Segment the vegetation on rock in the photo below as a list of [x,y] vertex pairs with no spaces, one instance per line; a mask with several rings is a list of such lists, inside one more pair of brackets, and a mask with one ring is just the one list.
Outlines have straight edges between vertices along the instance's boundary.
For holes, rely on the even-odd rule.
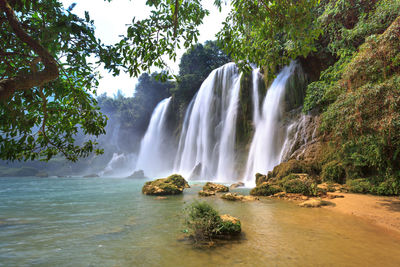
[[216,210],[210,205],[206,202],[195,202],[185,208],[185,224],[188,228],[187,231],[190,235],[196,242],[203,241],[210,241],[216,238],[223,236],[230,236],[239,234],[241,231],[241,224],[239,220],[229,215],[224,215],[220,216]]
[[174,174],[166,178],[163,178],[152,181],[146,182],[142,189],[142,193],[146,195],[172,195],[181,194],[185,188],[189,188],[189,186],[187,182],[182,176],[175,174]]
[[216,193],[225,192],[229,192],[229,188],[228,187],[223,185],[210,182],[208,182],[203,186],[203,190],[206,191],[211,191]]
[[250,195],[257,196],[270,196],[283,191],[283,190],[280,186],[266,183],[262,183],[254,188],[250,191]]

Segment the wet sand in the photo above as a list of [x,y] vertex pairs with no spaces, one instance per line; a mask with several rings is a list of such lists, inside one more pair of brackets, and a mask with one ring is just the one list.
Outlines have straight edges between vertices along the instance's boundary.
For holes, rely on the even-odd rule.
[[400,238],[400,197],[387,197],[368,195],[344,193],[339,194],[344,196],[344,198],[329,199],[329,201],[334,203],[334,205],[324,207],[325,209],[329,209],[333,211],[356,216],[366,220],[383,228],[387,231],[399,237]]

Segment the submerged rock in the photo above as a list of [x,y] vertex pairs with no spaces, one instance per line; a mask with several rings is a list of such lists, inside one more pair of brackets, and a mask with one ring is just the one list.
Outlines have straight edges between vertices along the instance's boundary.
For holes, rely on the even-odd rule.
[[208,182],[203,186],[203,190],[206,191],[212,191],[216,193],[221,192],[229,192],[229,188],[226,186],[220,184],[210,183],[212,182]]
[[331,202],[318,199],[311,199],[309,200],[308,200],[299,204],[300,207],[304,207],[313,208],[324,206],[333,205],[333,203]]
[[185,188],[189,188],[190,187],[187,182],[182,176],[175,174],[174,174],[166,178],[163,178],[152,181],[146,182],[142,189],[142,193],[146,195],[172,195],[181,194]]
[[248,196],[240,195],[236,193],[226,193],[221,196],[222,199],[233,201],[254,201],[259,199],[253,196]]
[[47,178],[49,176],[48,173],[44,172],[45,171],[41,171],[39,172],[34,176],[41,178]]
[[87,178],[95,178],[99,177],[99,175],[97,174],[92,173],[94,174],[89,174],[82,177]]
[[135,171],[129,176],[126,178],[133,179],[147,179],[147,177],[145,175],[143,170],[138,170],[136,171]]
[[215,191],[206,190],[202,190],[197,193],[201,196],[207,197],[208,196],[212,196],[216,194]]
[[238,182],[233,184],[229,187],[232,189],[239,188],[239,187],[243,187],[245,184],[242,182]]

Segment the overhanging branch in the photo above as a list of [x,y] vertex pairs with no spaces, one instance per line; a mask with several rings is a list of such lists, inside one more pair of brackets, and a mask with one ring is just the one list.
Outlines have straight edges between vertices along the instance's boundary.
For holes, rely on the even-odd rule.
[[29,74],[17,76],[1,80],[0,81],[0,101],[6,101],[16,91],[31,89],[33,87],[42,85],[58,78],[59,74],[57,63],[50,53],[41,44],[26,33],[7,0],[0,0],[0,11],[5,13],[8,22],[19,40],[27,44],[34,52],[38,54],[45,68],[41,71],[35,73],[33,72]]

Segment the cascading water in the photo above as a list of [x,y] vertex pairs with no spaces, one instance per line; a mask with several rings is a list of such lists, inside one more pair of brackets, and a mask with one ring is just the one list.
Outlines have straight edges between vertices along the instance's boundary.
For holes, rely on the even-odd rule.
[[259,68],[255,69],[253,69],[252,76],[252,92],[253,114],[253,123],[256,124],[257,124],[260,118],[260,110],[259,105],[260,107],[259,100],[259,82],[261,74],[260,75]]
[[[246,184],[250,185],[254,184],[254,175],[259,172],[264,174],[271,170],[275,166],[280,163],[282,146],[281,142],[278,142],[279,132],[279,119],[281,111],[281,105],[285,90],[285,86],[288,79],[293,72],[295,67],[295,63],[291,63],[290,66],[285,67],[278,75],[268,90],[262,106],[262,114],[257,118],[257,105],[254,109],[254,113],[255,133],[251,144],[247,162],[245,174],[243,179]],[[255,102],[255,98],[253,95],[253,103]]]
[[229,181],[234,179],[237,175],[235,168],[235,158],[234,145],[235,141],[237,109],[239,100],[240,80],[241,74],[239,74],[238,69],[234,63],[228,63],[212,72],[203,83],[194,99],[190,105],[186,113],[176,158],[174,171],[181,174],[190,179],[197,175],[198,178],[217,181]]
[[172,98],[170,97],[163,100],[157,105],[152,114],[149,125],[140,145],[140,149],[136,166],[136,170],[143,170],[146,176],[153,177],[161,176],[169,173],[172,168],[173,161],[170,156],[174,153],[167,130],[166,120],[169,106]]

